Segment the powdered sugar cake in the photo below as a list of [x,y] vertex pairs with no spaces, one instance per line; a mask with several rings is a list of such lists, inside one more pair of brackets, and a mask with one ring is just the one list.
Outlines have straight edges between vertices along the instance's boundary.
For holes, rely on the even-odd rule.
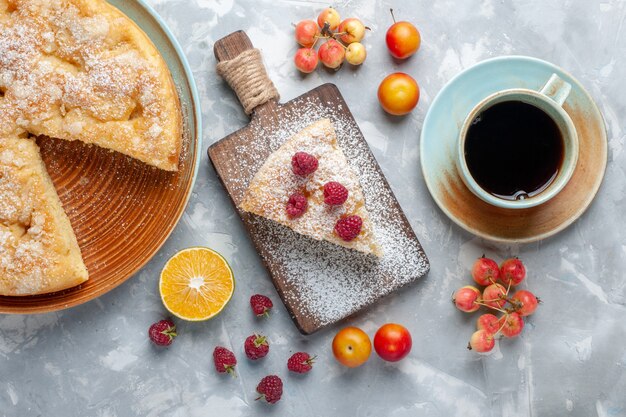
[[[156,15],[140,3],[111,0],[120,10],[103,0],[0,0],[0,137],[32,144],[31,152],[38,150],[31,137],[34,133],[42,159],[32,158],[49,177],[47,191],[56,191],[58,198],[41,195],[51,214],[40,229],[57,230],[67,243],[69,257],[63,259],[54,257],[54,242],[44,250],[52,263],[65,269],[65,285],[52,285],[53,274],[42,276],[38,286],[29,284],[2,294],[41,294],[27,297],[0,296],[0,313],[27,313],[53,311],[85,302],[116,287],[130,277],[152,257],[168,237],[184,210],[195,178],[201,130],[194,83],[182,52]],[[22,217],[12,224],[13,236],[38,237],[41,216]],[[9,246],[4,238],[0,252],[16,260],[27,248],[35,255],[37,243]],[[24,183],[37,193],[41,191],[42,181]],[[2,170],[11,169],[10,162],[3,161]],[[3,186],[13,183],[6,178],[0,180]],[[62,209],[71,223],[63,222]],[[72,239],[81,249],[69,247]],[[86,265],[90,279],[84,281]],[[15,219],[0,222],[5,226]],[[20,270],[27,275],[29,266]],[[84,273],[74,273],[82,268]]]
[[[298,132],[284,143],[269,156],[251,181],[241,204],[243,210],[271,219],[301,234],[317,240],[325,240],[352,249],[377,256],[382,256],[382,251],[374,233],[358,177],[353,171],[337,143],[335,131],[329,119],[321,119]],[[338,220],[348,215],[358,215],[362,220],[362,227],[357,237],[346,242],[334,233],[334,227]],[[292,156],[298,152],[305,152],[316,158],[319,164],[314,173],[306,176],[294,175],[291,164]],[[324,184],[334,181],[338,182],[348,189],[348,199],[341,205],[330,206],[324,202]],[[305,213],[295,219],[287,215],[286,205],[291,195],[297,192],[307,196],[308,206]]]
[[162,169],[177,171],[181,146],[181,115],[177,94],[167,66],[150,40],[129,18],[103,0],[0,0],[0,90],[4,93],[0,100],[0,133],[11,134],[31,133],[69,140],[77,140],[117,151]]
[[[325,84],[285,104],[270,101],[255,108],[248,125],[210,146],[208,153],[218,175],[235,206],[281,297],[299,330],[307,335],[353,314],[379,299],[425,275],[429,269],[428,260],[338,89],[333,84]],[[328,241],[311,239],[268,219],[245,212],[239,208],[252,178],[271,154],[290,138],[310,125],[326,117],[334,126],[338,145],[343,152],[353,172],[358,175],[374,232],[384,255],[380,258],[344,248]],[[231,59],[252,46],[245,33],[238,31],[216,42],[214,50],[218,60]]]
[[87,280],[88,273],[82,260],[80,250],[70,224],[39,154],[39,149],[33,140],[14,137],[0,137],[0,295],[29,295],[53,292],[78,285]]
[[[166,64],[148,38],[131,20],[102,0],[4,0],[0,5],[0,87],[3,93],[0,99],[0,133],[4,145],[0,166],[3,171],[1,183],[4,210],[0,214],[4,235],[0,242],[3,265],[0,286],[0,295],[33,295],[66,289],[84,282],[88,277],[73,232],[33,141],[24,138],[27,144],[20,145],[18,135],[45,135],[72,141],[91,143],[123,153],[162,169],[177,171],[181,147],[181,116],[177,95]],[[12,154],[20,161],[19,166],[10,158]]]

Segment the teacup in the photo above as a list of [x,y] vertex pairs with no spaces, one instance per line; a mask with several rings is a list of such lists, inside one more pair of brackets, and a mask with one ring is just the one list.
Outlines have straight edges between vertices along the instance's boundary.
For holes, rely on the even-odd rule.
[[[579,151],[578,136],[573,122],[562,106],[571,90],[571,85],[553,73],[542,89],[538,91],[521,88],[510,89],[499,91],[485,98],[472,109],[466,118],[460,130],[456,157],[457,168],[464,183],[477,197],[494,206],[510,209],[520,209],[533,207],[544,203],[556,196],[565,186],[571,178],[576,167]],[[533,190],[527,190],[505,196],[487,189],[484,174],[477,166],[474,158],[468,156],[468,143],[473,146],[485,135],[485,140],[492,139],[485,133],[481,134],[476,132],[489,132],[488,126],[482,125],[480,130],[475,126],[479,123],[498,123],[493,118],[499,114],[503,114],[501,110],[496,110],[498,104],[500,109],[506,106],[520,106],[536,116],[528,121],[537,122],[543,120],[552,125],[553,131],[555,126],[561,139],[559,155],[554,155],[553,161],[559,158],[555,171],[546,183]],[[512,142],[512,149],[527,147],[546,140],[538,137],[518,138],[515,133],[532,131],[532,125],[526,125],[522,119],[521,123],[522,129],[518,128],[506,139]],[[516,167],[511,167],[511,172],[501,172],[505,179],[504,175],[523,176],[525,172],[515,171]],[[544,161],[552,157],[551,153],[542,154],[539,149],[538,160]],[[495,152],[501,151],[506,144],[499,141],[500,145]],[[508,121],[500,120],[500,126],[506,126]],[[543,171],[551,172],[548,165]],[[547,130],[551,127],[541,123]],[[486,115],[492,117],[481,120]],[[468,141],[468,131],[472,139]],[[496,141],[500,137],[494,133]],[[542,166],[537,168],[541,174]],[[519,139],[527,142],[520,143]]]

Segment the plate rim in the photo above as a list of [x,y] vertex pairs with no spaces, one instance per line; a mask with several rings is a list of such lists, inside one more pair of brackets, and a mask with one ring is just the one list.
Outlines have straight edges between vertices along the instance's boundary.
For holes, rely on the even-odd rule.
[[[431,197],[442,212],[460,228],[476,236],[496,243],[515,244],[523,244],[536,242],[554,236],[568,227],[583,215],[594,200],[601,187],[606,171],[608,159],[608,133],[605,119],[596,102],[580,81],[569,72],[550,62],[534,57],[522,55],[505,55],[486,59],[464,69],[447,81],[439,91],[430,105],[423,122],[420,137],[420,161],[422,176]],[[492,235],[473,228],[457,219],[447,208],[445,204],[436,196],[433,180],[425,168],[424,158],[425,152],[425,129],[433,115],[432,109],[436,107],[444,94],[448,91],[457,80],[472,71],[499,61],[509,61],[512,60],[528,61],[557,70],[571,79],[585,96],[591,104],[591,108],[601,122],[605,146],[602,171],[592,192],[589,197],[572,216],[555,228],[546,232],[524,238],[505,238]]]

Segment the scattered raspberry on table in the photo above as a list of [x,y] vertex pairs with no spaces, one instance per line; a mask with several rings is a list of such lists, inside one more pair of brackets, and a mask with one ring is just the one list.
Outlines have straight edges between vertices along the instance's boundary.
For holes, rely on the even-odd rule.
[[269,350],[269,344],[266,337],[258,334],[253,334],[246,339],[244,343],[244,349],[247,357],[252,360],[256,360],[264,357],[268,354]]
[[221,346],[217,346],[214,350],[213,355],[215,367],[218,373],[229,373],[234,375],[234,369],[237,363],[234,353],[226,348]]
[[256,400],[263,399],[269,403],[274,404],[280,400],[283,392],[283,385],[282,381],[279,376],[273,375],[268,375],[261,380],[256,389],[260,396]]
[[255,315],[259,317],[264,316],[269,316],[269,312],[272,308],[273,304],[270,298],[264,295],[258,294],[254,294],[250,299],[250,304]]
[[176,325],[172,321],[168,319],[164,319],[151,325],[149,329],[149,337],[156,345],[161,346],[169,346],[177,335],[176,330]]
[[306,373],[310,371],[314,362],[315,357],[311,357],[308,353],[304,352],[297,352],[288,359],[287,366],[290,371],[297,373]]

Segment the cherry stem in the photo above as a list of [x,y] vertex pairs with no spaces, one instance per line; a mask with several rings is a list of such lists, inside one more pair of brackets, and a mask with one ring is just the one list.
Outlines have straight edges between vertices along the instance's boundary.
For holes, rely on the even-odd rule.
[[[505,297],[501,297],[500,299],[506,301],[512,305],[512,308],[507,309],[507,311],[512,312],[517,312],[523,308],[523,303],[507,296]],[[490,301],[492,300],[487,300]]]
[[333,37],[333,34],[331,30],[330,31],[330,26],[329,22],[324,22],[324,25],[321,30],[321,33],[327,37]]
[[504,320],[502,321],[502,325],[500,327],[494,335],[496,335],[502,330],[506,323],[506,318],[508,315],[508,313],[505,313],[505,316],[503,316]]
[[491,306],[491,305],[476,301],[475,302],[476,304],[487,307],[494,310],[501,312],[505,314],[508,314],[508,312],[502,309],[495,307]]
[[[499,287],[497,287],[501,294],[500,298],[505,300],[509,292],[511,284],[511,281],[509,281],[508,287],[505,291],[498,286]],[[491,278],[490,280],[493,282],[493,281]]]
[[509,297],[502,297],[501,299],[506,301],[514,305],[520,304],[518,303],[520,302]]
[[394,24],[396,23],[396,20],[394,15],[393,10],[394,9],[390,8],[390,13],[391,13]]
[[[332,38],[336,40],[344,49],[345,50],[347,50],[347,48],[343,43],[343,42],[340,37],[343,35],[349,33],[347,32],[338,32],[332,34]],[[339,36],[339,39],[336,38]]]
[[313,49],[320,38],[322,38],[322,36],[316,35],[315,34],[315,39],[313,44],[311,45],[310,49]]

